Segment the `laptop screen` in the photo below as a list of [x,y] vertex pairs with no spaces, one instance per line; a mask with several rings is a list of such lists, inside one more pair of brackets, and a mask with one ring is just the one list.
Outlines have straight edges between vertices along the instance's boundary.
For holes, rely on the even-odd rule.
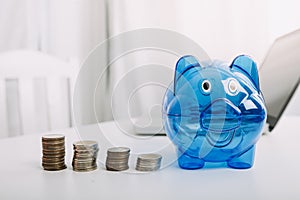
[[270,131],[274,128],[277,122],[280,118],[287,105],[299,84],[300,78],[300,29],[289,34],[283,36],[277,39],[272,46],[263,62],[259,72],[260,74],[260,78],[261,90],[264,96],[268,112],[267,121]]

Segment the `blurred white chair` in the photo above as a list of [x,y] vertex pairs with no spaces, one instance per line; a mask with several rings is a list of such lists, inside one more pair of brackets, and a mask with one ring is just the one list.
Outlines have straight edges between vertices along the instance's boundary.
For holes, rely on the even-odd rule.
[[77,68],[75,63],[73,64],[66,62],[54,57],[35,51],[22,50],[18,51],[13,51],[0,54],[0,138],[26,134],[31,133],[42,132],[55,129],[70,127],[72,126],[71,103],[73,86]]

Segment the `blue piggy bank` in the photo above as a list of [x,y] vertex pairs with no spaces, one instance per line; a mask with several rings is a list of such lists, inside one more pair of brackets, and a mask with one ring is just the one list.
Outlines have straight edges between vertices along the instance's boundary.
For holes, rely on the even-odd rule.
[[179,59],[176,65],[175,75],[174,80],[168,88],[164,97],[163,106],[163,120],[165,131],[177,148],[178,156],[178,163],[181,168],[188,169],[195,169],[202,168],[206,162],[226,162],[228,167],[240,169],[252,168],[254,159],[255,145],[261,134],[266,120],[266,109],[264,101],[259,85],[259,80],[257,67],[254,61],[248,56],[242,55],[235,58],[230,66],[220,62],[213,62],[209,64],[200,64],[194,56],[185,56]]

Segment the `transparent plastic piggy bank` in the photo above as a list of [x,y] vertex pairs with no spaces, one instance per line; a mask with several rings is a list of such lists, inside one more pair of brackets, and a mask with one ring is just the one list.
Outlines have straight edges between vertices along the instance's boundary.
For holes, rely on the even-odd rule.
[[194,56],[185,56],[179,59],[176,65],[175,75],[173,83],[168,88],[164,97],[163,106],[163,120],[165,131],[177,148],[178,156],[178,163],[181,168],[188,169],[195,169],[202,168],[206,162],[226,162],[228,167],[240,169],[252,168],[254,160],[255,145],[261,134],[266,120],[266,109],[264,101],[259,85],[259,80],[257,67],[254,61],[248,56],[241,55],[235,58],[231,65],[227,65],[221,62],[213,62],[209,64],[200,64]]

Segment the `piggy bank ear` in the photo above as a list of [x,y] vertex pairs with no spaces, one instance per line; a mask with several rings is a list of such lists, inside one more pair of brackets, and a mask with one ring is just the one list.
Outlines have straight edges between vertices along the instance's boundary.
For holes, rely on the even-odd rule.
[[201,67],[198,61],[194,56],[188,55],[180,58],[177,62],[175,71],[174,82],[174,93],[176,93],[177,86],[178,88],[177,82],[181,76],[183,76],[185,72],[186,72],[191,69],[195,67]]
[[259,87],[259,82],[258,71],[256,63],[248,56],[244,55],[240,55],[234,59],[230,67],[235,70],[237,71],[241,71],[247,75],[252,81],[257,89],[259,90],[260,86]]

